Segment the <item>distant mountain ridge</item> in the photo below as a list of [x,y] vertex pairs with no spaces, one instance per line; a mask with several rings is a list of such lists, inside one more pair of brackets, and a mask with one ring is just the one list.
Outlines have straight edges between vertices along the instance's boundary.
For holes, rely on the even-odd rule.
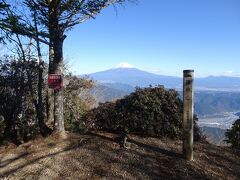
[[208,91],[197,91],[199,92],[195,92],[195,110],[198,115],[207,115],[216,114],[224,112],[230,112],[239,111],[240,109],[240,92],[228,92]]
[[[213,90],[230,91],[240,91],[240,77],[221,76],[208,76],[210,77],[200,78],[196,78],[196,85],[198,88],[202,87],[202,88],[206,87]],[[202,90],[204,90],[203,88]]]
[[[101,83],[106,84],[112,84],[116,83],[121,84],[125,84],[133,87],[133,88],[137,86],[141,87],[145,87],[151,85],[163,85],[167,88],[182,89],[182,78],[178,77],[171,76],[159,75],[151,73],[135,68],[114,68],[107,70],[90,74],[88,74],[89,77]],[[225,91],[230,92],[235,91],[240,92],[240,77],[216,76],[210,76],[203,78],[195,78],[195,89],[201,91]]]
[[143,87],[145,87],[151,85],[156,85],[160,84],[170,88],[170,87],[174,87],[176,86],[180,87],[182,82],[181,78],[175,77],[158,75],[140,70],[136,68],[114,68],[109,70],[93,73],[88,75],[88,76],[101,83],[116,83],[127,84],[134,87],[138,86]]

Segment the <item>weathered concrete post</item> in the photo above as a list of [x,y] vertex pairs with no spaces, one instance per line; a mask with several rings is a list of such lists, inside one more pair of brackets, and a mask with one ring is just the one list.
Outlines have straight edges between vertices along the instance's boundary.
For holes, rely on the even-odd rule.
[[194,104],[194,90],[193,86],[194,76],[194,70],[184,70],[183,72],[184,76],[183,81],[183,106],[184,104],[183,111],[183,157],[187,160],[192,161],[193,159],[193,116],[194,112],[193,108]]

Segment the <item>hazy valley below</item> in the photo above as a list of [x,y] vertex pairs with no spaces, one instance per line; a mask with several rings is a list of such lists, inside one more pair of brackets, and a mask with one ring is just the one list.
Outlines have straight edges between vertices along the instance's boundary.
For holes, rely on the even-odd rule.
[[225,112],[223,113],[215,114],[211,115],[199,116],[199,123],[198,121],[199,126],[204,127],[204,126],[218,128],[223,129],[227,129],[231,128],[232,124],[235,120],[239,118],[240,117],[235,114],[238,112]]
[[240,112],[240,111],[236,112],[227,112],[209,115],[201,116],[199,116],[199,120],[198,123],[203,133],[206,137],[209,142],[213,144],[220,145],[228,145],[224,142],[225,138],[225,134],[226,130],[231,128],[234,121],[235,121],[240,117],[237,115],[236,114]]

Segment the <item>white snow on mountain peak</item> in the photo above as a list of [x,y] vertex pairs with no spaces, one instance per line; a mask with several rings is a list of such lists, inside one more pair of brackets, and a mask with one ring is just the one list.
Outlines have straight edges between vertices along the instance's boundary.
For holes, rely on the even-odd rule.
[[126,62],[123,62],[121,63],[114,67],[117,68],[134,68],[134,66]]

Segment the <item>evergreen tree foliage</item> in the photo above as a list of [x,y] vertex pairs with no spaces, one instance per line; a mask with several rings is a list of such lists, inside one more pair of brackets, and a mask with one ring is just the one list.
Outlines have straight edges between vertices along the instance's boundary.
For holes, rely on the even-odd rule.
[[232,147],[240,149],[240,119],[236,120],[232,125],[232,128],[227,130],[227,132],[225,134],[226,138],[226,142],[230,144],[231,144]]

